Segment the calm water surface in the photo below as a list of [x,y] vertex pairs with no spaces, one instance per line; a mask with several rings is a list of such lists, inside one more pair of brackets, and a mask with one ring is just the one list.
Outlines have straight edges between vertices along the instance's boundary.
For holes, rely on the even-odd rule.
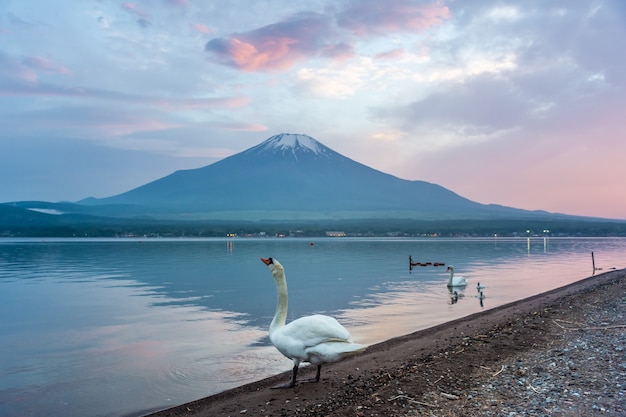
[[[106,416],[139,415],[192,400],[291,369],[292,363],[269,345],[267,330],[275,309],[275,287],[268,269],[258,258],[275,257],[285,266],[289,287],[289,320],[311,313],[333,314],[350,330],[357,342],[371,344],[490,308],[592,276],[592,250],[597,267],[607,270],[626,267],[626,239],[549,238],[487,239],[328,239],[305,239],[109,240],[0,240],[0,416]],[[419,262],[445,262],[470,281],[455,304],[451,300],[445,267],[416,267],[409,271],[408,256]],[[475,290],[478,282],[485,286],[482,306]]]

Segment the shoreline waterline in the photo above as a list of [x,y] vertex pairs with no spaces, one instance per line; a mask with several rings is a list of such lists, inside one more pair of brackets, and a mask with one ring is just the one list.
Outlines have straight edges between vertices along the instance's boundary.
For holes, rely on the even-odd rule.
[[[623,293],[608,292],[614,299],[603,297],[604,301],[625,305],[626,301],[623,286],[626,281],[626,268],[602,273],[535,295],[484,311],[371,345],[362,355],[328,366],[326,377],[318,384],[302,384],[291,390],[270,391],[270,386],[289,377],[289,371],[181,405],[153,412],[146,410],[147,414],[134,414],[126,416],[174,417],[181,416],[198,417],[228,415],[237,411],[243,413],[261,411],[271,414],[270,410],[279,410],[290,415],[315,415],[296,411],[305,409],[304,403],[313,410],[322,403],[331,401],[337,385],[346,386],[358,374],[366,375],[362,379],[385,372],[390,363],[406,361],[418,354],[422,358],[430,356],[440,356],[443,351],[447,357],[450,351],[462,358],[464,348],[458,349],[464,340],[488,338],[489,329],[504,329],[527,316],[549,316],[551,310],[563,307],[562,298],[567,300],[565,310],[577,305],[576,301],[594,292],[599,292],[605,288],[619,286]],[[618,410],[626,407],[626,398],[616,397]],[[513,348],[499,359],[506,359],[508,354],[513,355],[517,349]],[[366,400],[352,399],[354,404],[364,404]],[[303,397],[299,405],[289,406],[290,401],[296,402]],[[346,411],[344,407],[335,403],[336,410]],[[563,328],[558,319],[552,319],[556,326]],[[613,327],[606,325],[607,329],[625,327],[619,324]],[[453,399],[460,399],[456,394],[448,394]],[[547,347],[535,347],[540,350],[550,348],[550,342]],[[572,328],[572,322],[559,320],[566,323]],[[494,377],[504,370],[504,365],[502,371],[494,373]],[[582,306],[580,314],[585,314]],[[339,413],[335,415],[353,415]],[[596,307],[601,311],[602,305]],[[621,339],[618,334],[615,339]]]

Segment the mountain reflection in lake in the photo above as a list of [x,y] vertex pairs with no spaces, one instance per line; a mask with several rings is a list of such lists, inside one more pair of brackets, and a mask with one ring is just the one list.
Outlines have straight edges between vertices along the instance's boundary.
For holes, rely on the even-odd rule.
[[[269,345],[267,331],[276,303],[274,281],[259,257],[275,257],[285,266],[289,289],[289,320],[314,312],[335,315],[351,332],[357,342],[371,344],[552,289],[592,275],[591,251],[599,268],[625,267],[626,239],[547,238],[489,239],[364,239],[332,238],[316,239],[313,246],[305,239],[80,240],[64,239],[38,240],[0,239],[0,332],[2,339],[0,367],[0,415],[97,416],[132,414],[173,406],[290,369],[292,363]],[[409,255],[416,262],[453,264],[456,272],[470,280],[466,288],[455,288],[457,298],[447,287],[447,267],[419,266],[409,270]],[[485,300],[478,299],[477,282],[484,286]]]

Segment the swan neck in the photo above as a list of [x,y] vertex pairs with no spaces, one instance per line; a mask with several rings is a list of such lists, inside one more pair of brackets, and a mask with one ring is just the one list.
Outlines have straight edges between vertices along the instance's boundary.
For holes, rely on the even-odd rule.
[[270,332],[275,329],[276,329],[285,325],[286,321],[288,306],[288,293],[286,281],[284,273],[274,275],[276,285],[277,295],[277,304],[275,314],[273,319],[270,325]]

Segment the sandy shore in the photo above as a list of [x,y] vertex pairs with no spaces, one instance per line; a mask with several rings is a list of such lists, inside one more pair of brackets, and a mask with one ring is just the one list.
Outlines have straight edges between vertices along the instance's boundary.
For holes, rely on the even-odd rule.
[[[597,275],[552,291],[371,346],[361,355],[323,368],[321,382],[299,384],[294,389],[270,390],[271,386],[289,379],[288,372],[196,401],[155,413],[150,417],[199,416],[472,416],[626,416],[626,270],[618,270]],[[306,378],[314,371],[313,366],[302,369],[299,378]]]

